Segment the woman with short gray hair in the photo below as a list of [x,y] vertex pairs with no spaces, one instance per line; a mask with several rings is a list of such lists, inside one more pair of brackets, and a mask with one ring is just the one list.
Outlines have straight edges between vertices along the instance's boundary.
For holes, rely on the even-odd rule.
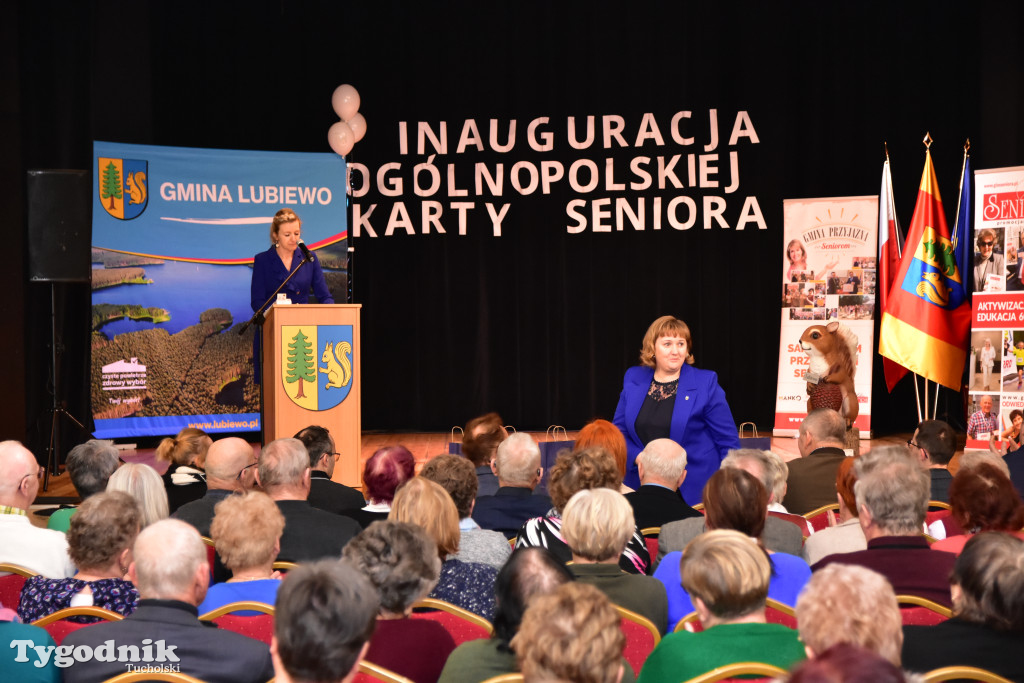
[[420,683],[436,683],[449,655],[456,647],[450,634],[436,621],[411,618],[413,604],[428,594],[438,582],[441,564],[435,541],[418,525],[394,521],[378,521],[372,523],[345,546],[342,555],[343,559],[367,577],[379,593],[381,606],[376,627],[365,659]]

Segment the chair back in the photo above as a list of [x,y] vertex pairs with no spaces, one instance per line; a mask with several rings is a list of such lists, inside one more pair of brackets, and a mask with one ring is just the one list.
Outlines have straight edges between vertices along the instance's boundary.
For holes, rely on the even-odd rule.
[[518,672],[514,673],[510,673],[498,675],[480,682],[482,683],[521,683],[525,680],[523,674]]
[[647,658],[660,641],[661,637],[657,628],[648,618],[615,604],[616,609],[620,615],[620,627],[626,639],[623,651],[623,655],[635,672],[639,672]]
[[910,595],[896,595],[901,613],[903,625],[934,625],[949,619],[952,615],[951,610],[946,607],[928,599]]
[[813,533],[814,529],[806,518],[799,515],[768,510],[767,515],[792,523],[800,529],[802,538],[805,540]]
[[795,630],[797,627],[797,621],[794,608],[771,598],[766,598],[766,622],[783,625]]
[[440,623],[452,637],[457,645],[472,640],[489,638],[493,632],[493,627],[487,620],[469,611],[445,601],[433,598],[425,598],[414,603],[411,618],[432,620]]
[[208,563],[210,574],[210,581],[211,585],[215,583],[214,572],[214,568],[216,563],[217,557],[216,551],[213,539],[205,536],[201,536],[201,539],[206,546]]
[[17,610],[20,600],[20,594],[26,579],[38,575],[29,569],[19,565],[8,563],[0,563],[0,573],[8,573],[0,578],[0,605],[12,609]]
[[642,529],[640,532],[644,539],[649,555],[652,560],[658,556],[660,529],[662,528],[660,527],[650,527]]
[[[763,678],[754,680],[764,680],[777,679],[787,675],[786,670],[770,664],[758,662],[741,662],[722,666],[690,679],[685,683],[713,683],[717,681],[729,680],[741,676],[760,676]],[[745,681],[752,680],[746,677]]]
[[32,625],[44,628],[53,638],[57,645],[61,645],[65,637],[72,632],[96,622],[92,621],[85,623],[68,620],[73,617],[92,617],[107,621],[118,621],[124,618],[121,614],[104,608],[93,606],[83,606],[79,607],[69,607],[52,613],[35,621]]
[[[198,617],[202,621],[209,621],[215,623],[219,627],[263,642],[270,645],[274,629],[274,606],[264,603],[252,601],[240,601],[225,605]],[[233,613],[242,611],[255,611],[261,613],[253,616],[243,616]]]
[[837,512],[839,507],[838,503],[827,504],[802,515],[811,525],[815,532],[820,531],[829,527],[836,526],[838,521],[837,516]]
[[697,611],[693,611],[682,618],[678,621],[673,630],[675,632],[686,630],[693,633],[700,632],[704,630],[701,620]]
[[413,681],[390,670],[375,664],[364,659],[360,662],[357,673],[353,680],[353,683],[414,683]]
[[286,561],[281,560],[273,562],[272,570],[280,571],[286,573],[293,570],[298,568],[299,564],[294,562]]
[[178,672],[149,672],[139,671],[137,672],[127,672],[107,679],[102,683],[133,683],[145,681],[157,681],[171,683],[204,683],[204,681],[189,675]]
[[926,683],[930,683],[958,679],[964,680],[979,681],[986,683],[1011,683],[1010,680],[992,672],[981,668],[966,666],[950,666],[937,669],[921,674],[921,679]]

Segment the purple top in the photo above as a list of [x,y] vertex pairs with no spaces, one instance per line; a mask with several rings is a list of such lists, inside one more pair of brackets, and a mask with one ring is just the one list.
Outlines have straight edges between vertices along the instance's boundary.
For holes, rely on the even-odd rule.
[[[88,585],[92,592],[93,606],[104,608],[126,616],[134,612],[140,597],[132,582],[117,578],[110,578],[87,582],[73,577],[57,579],[36,576],[28,579],[22,589],[17,615],[26,623],[35,621],[62,609],[71,607],[71,599]],[[97,617],[73,617],[69,620],[78,623],[94,623],[102,620]]]

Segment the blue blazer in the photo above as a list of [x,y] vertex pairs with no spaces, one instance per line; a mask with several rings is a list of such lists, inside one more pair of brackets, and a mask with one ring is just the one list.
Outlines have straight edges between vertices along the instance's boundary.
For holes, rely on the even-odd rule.
[[[255,312],[285,279],[290,274],[277,254],[275,247],[271,246],[268,250],[255,255],[254,260],[251,287],[251,308]],[[313,261],[302,268],[280,292],[286,294],[294,304],[308,304],[311,286],[319,303],[333,304],[334,301],[328,288],[316,254],[312,253]],[[302,254],[298,249],[293,257],[291,271],[297,269],[302,261]]]
[[[723,390],[718,383],[716,373],[684,364],[681,370],[670,429],[670,438],[683,446],[687,453],[687,475],[681,490],[684,498],[691,506],[701,501],[704,486],[729,451],[740,447],[737,428]],[[641,486],[635,460],[644,447],[636,433],[635,422],[653,379],[654,369],[644,366],[637,366],[626,371],[622,390],[613,421],[625,437],[627,446],[627,470],[623,484],[635,489]]]

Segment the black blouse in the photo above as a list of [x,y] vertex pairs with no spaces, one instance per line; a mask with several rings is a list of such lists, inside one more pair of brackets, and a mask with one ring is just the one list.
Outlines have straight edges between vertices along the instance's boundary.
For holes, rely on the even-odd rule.
[[645,445],[656,439],[663,438],[670,438],[671,422],[678,385],[678,379],[668,382],[659,382],[653,379],[647,395],[638,413],[635,424],[635,430],[641,442]]

